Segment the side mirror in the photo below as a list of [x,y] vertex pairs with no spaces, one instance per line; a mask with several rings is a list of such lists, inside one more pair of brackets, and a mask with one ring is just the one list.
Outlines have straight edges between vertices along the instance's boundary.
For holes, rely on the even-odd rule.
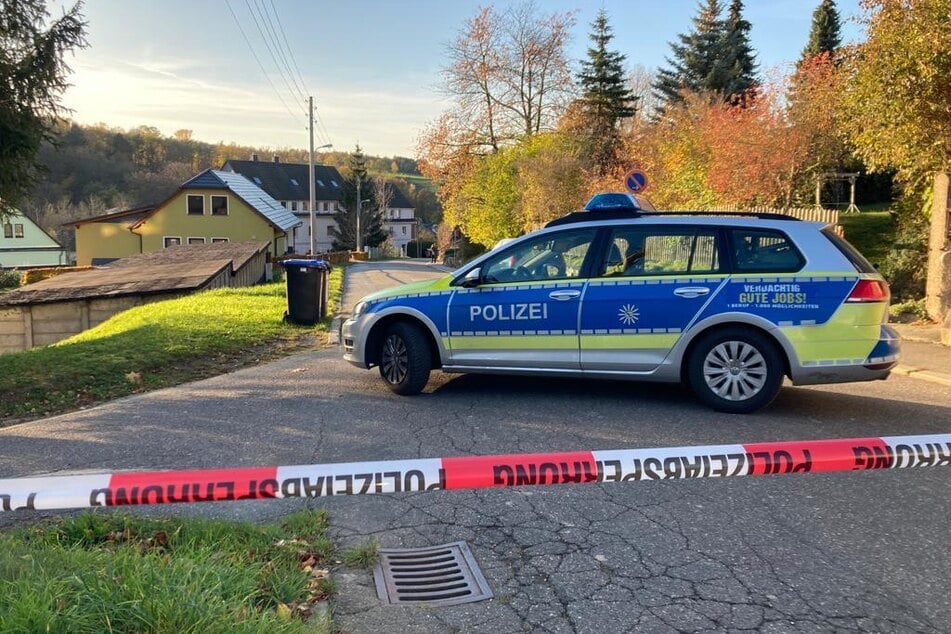
[[461,286],[465,288],[473,288],[479,286],[481,282],[481,267],[476,267],[468,272],[463,278]]

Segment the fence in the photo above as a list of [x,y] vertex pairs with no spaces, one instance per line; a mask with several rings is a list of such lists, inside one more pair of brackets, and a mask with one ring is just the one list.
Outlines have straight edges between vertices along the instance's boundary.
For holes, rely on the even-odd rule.
[[351,251],[337,251],[331,252],[319,253],[313,256],[298,254],[273,257],[272,262],[276,265],[283,267],[284,260],[299,259],[320,259],[325,260],[334,265],[345,264],[351,260]]
[[721,207],[693,210],[689,211],[700,211],[712,213],[771,213],[788,215],[804,221],[828,223],[834,225],[838,224],[840,212],[838,210],[813,207],[798,207],[778,208],[762,206],[743,207],[733,206],[719,206]]

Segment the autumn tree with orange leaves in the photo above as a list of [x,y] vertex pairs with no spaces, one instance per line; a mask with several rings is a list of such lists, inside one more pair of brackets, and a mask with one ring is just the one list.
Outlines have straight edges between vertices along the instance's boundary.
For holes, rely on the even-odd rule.
[[502,12],[490,7],[482,8],[467,22],[447,48],[448,64],[443,68],[444,90],[452,99],[452,106],[422,133],[418,146],[421,170],[438,185],[447,221],[461,225],[466,208],[460,197],[463,185],[481,157],[492,154],[525,138],[553,128],[571,95],[573,82],[565,47],[573,20],[570,13],[541,14],[534,3],[525,2]]

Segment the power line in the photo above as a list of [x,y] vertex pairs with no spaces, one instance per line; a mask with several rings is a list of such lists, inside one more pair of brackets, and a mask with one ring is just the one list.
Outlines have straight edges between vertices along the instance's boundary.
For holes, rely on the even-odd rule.
[[[264,44],[280,76],[288,90],[288,93],[294,95],[295,89],[291,84],[281,67],[264,31],[256,15],[249,0],[244,0],[247,6],[253,21]],[[298,94],[296,98],[302,98],[303,95]]]
[[281,94],[277,89],[257,55],[238,18],[230,4],[230,0],[224,0],[246,44],[249,51],[257,63],[265,78],[290,116],[297,122],[297,116],[295,116]]
[[[307,94],[312,94],[308,88],[295,58],[292,47],[288,45],[287,49],[301,83],[304,87]],[[274,0],[270,0],[271,7],[285,42],[289,42],[281,20],[274,4]]]
[[[293,52],[293,47],[289,45],[290,41],[283,26],[281,19],[273,0],[268,0],[278,28],[275,28],[263,0],[255,0],[260,6],[267,17],[274,37],[275,48],[279,51],[289,74],[294,78],[296,69],[296,76],[305,94],[301,96],[312,94],[307,86]],[[319,112],[315,109],[318,136],[322,138],[322,144],[329,144],[331,140],[330,136],[320,116]],[[281,44],[287,50],[287,55],[283,55]],[[288,60],[293,63],[293,70]],[[280,37],[276,36],[279,29]],[[295,78],[295,87],[298,83]]]
[[266,21],[265,26],[283,65],[291,79],[300,96],[306,99],[306,92],[303,86],[303,82],[299,83],[285,53],[285,48],[289,48],[287,43],[286,36],[282,37],[278,36],[277,30],[272,20],[266,4],[261,0],[255,0],[259,15],[262,15]]

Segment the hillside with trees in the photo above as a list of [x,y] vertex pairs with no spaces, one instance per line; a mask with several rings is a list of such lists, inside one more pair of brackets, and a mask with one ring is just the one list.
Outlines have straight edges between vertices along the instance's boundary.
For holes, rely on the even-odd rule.
[[[119,208],[131,207],[159,202],[168,196],[182,183],[201,170],[219,167],[229,159],[247,159],[255,153],[264,161],[278,155],[283,162],[307,163],[307,151],[293,148],[265,148],[223,143],[213,144],[194,140],[190,130],[179,130],[170,136],[164,136],[155,127],[143,126],[128,130],[102,125],[86,126],[64,121],[52,129],[50,138],[40,146],[36,161],[43,167],[36,182],[20,201],[20,209],[69,247],[73,239],[72,230],[61,226],[65,222]],[[395,182],[417,206],[418,214],[426,222],[435,223],[441,219],[441,207],[429,183],[420,173],[414,159],[403,157],[381,157],[365,156],[365,166],[371,177]],[[317,155],[317,163],[337,166],[346,177],[349,173],[350,154],[346,152],[325,152]]]

